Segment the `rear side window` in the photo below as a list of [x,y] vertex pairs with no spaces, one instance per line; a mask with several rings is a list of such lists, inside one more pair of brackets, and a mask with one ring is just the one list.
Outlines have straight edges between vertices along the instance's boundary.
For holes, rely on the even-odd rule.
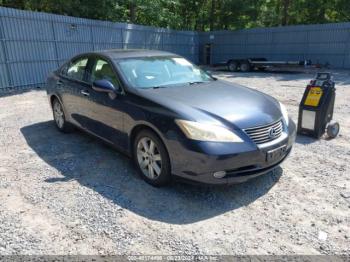
[[77,60],[71,62],[68,67],[66,72],[64,74],[68,77],[76,80],[83,81],[85,72],[88,62],[88,58],[81,58]]

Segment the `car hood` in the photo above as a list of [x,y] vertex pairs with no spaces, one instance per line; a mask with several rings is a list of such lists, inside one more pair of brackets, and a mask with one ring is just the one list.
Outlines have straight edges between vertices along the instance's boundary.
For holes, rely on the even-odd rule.
[[140,90],[142,95],[153,101],[161,104],[169,108],[190,120],[210,122],[217,121],[225,125],[230,124],[241,129],[257,126],[265,125],[278,120],[282,117],[278,101],[272,97],[258,91],[236,84],[226,82],[226,81],[217,80],[212,82],[191,85],[187,84],[183,86],[175,86],[163,88]]

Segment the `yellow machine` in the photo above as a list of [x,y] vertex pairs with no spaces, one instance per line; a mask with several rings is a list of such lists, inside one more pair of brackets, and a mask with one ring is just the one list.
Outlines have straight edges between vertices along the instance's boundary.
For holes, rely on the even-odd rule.
[[332,138],[337,136],[340,128],[339,123],[332,121],[335,98],[335,84],[330,73],[318,73],[315,79],[311,80],[310,83],[306,88],[303,97],[299,106],[298,131],[299,134],[308,135],[319,138],[327,131],[328,136]]

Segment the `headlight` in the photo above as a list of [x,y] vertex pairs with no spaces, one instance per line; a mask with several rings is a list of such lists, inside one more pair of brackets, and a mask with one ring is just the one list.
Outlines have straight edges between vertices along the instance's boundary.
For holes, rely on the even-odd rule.
[[289,123],[289,119],[287,110],[285,106],[280,102],[279,101],[281,111],[284,119],[286,123],[287,127]]
[[235,134],[229,130],[223,127],[215,125],[201,123],[197,122],[182,120],[175,120],[176,123],[181,129],[189,139],[197,140],[201,141],[222,142],[243,142],[243,140]]

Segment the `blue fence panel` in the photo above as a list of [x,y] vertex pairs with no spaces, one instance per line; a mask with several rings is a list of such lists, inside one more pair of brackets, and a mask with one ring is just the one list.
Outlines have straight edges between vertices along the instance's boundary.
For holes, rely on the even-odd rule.
[[145,45],[150,46],[157,46],[161,47],[162,43],[162,33],[160,32],[154,32],[150,31],[145,34],[145,42],[144,40]]
[[55,39],[59,41],[76,42],[92,42],[91,28],[89,26],[80,24],[70,23],[55,23],[54,25]]
[[8,76],[6,66],[5,64],[1,64],[0,62],[0,88],[4,88],[9,86]]
[[118,28],[111,27],[95,26],[91,26],[91,31],[94,44],[95,43],[122,43],[123,39],[122,30]]
[[3,42],[4,41],[0,40],[0,64],[5,62],[4,45]]
[[57,42],[57,48],[58,58],[59,60],[68,59],[77,54],[90,51],[93,51],[93,48],[92,43],[88,43],[64,42]]
[[123,48],[123,44],[121,43],[98,43],[96,44],[95,42],[94,46],[94,50],[99,50],[116,49],[121,49]]
[[146,32],[139,30],[125,29],[127,30],[123,30],[123,42],[126,44],[136,44],[139,46],[144,46],[145,44],[145,40]]
[[57,66],[55,62],[30,62],[26,63],[13,63],[9,64],[9,68],[13,79],[13,86],[32,86],[39,85],[42,83],[44,83],[49,73],[54,70]]
[[18,41],[12,40],[7,42],[8,61],[41,61],[54,60],[56,59],[55,52],[55,47],[54,42],[44,41]]
[[233,58],[237,58],[264,57],[271,60],[300,60],[309,59],[316,63],[329,63],[331,67],[340,68],[350,68],[350,23],[338,23],[334,24],[308,25],[268,28],[249,29],[236,31],[219,31],[199,33],[199,57],[204,61],[204,52],[205,44],[212,44],[211,61],[213,63],[225,62]]
[[53,40],[53,35],[51,23],[49,21],[31,20],[27,18],[23,19],[15,17],[2,17],[3,29],[4,38],[10,40]]
[[43,83],[48,73],[64,63],[68,59],[76,54],[94,50],[124,48],[144,48],[166,50],[183,55],[195,62],[198,62],[198,34],[190,31],[175,31],[167,29],[113,22],[92,20],[45,13],[33,12],[0,7],[0,87],[20,87],[33,86]]
[[69,58],[79,53],[95,50],[119,48],[143,48],[163,50],[182,55],[196,63],[204,58],[204,45],[208,43],[212,44],[211,58],[213,63],[225,61],[232,58],[265,57],[272,60],[299,60],[310,59],[314,62],[327,63],[334,67],[350,68],[350,23],[293,26],[269,28],[261,28],[233,31],[220,31],[199,33],[190,31],[178,31],[161,28],[93,20],[43,13],[26,11],[0,7],[0,88],[15,86],[30,86],[44,82],[48,72],[56,68]]

